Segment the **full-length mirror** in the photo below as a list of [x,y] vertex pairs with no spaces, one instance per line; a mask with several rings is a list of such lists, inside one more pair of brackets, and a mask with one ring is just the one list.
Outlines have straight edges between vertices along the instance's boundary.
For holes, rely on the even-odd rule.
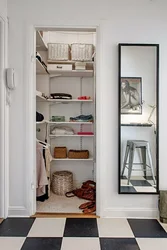
[[119,44],[119,104],[119,193],[134,193],[132,194],[151,193],[155,194],[159,192],[158,176],[158,101],[159,75],[159,45],[155,44]]

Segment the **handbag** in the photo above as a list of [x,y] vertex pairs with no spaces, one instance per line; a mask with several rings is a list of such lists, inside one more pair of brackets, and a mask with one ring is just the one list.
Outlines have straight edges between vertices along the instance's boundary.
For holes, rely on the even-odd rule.
[[39,122],[44,120],[44,116],[40,113],[36,111],[36,122]]
[[81,187],[81,188],[73,190],[69,192],[68,192],[65,194],[68,198],[76,196],[79,198],[87,200],[94,201],[96,200],[96,183],[93,181],[89,180],[85,182],[84,182]]

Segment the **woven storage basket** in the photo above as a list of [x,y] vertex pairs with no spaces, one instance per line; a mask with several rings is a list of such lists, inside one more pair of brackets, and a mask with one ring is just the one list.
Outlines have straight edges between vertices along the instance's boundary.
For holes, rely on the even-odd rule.
[[64,196],[66,192],[69,192],[73,190],[73,176],[72,172],[68,171],[58,171],[54,173],[53,172],[52,179],[52,183],[51,185],[53,193],[58,194],[56,195]]
[[65,147],[55,147],[54,150],[54,158],[67,158],[67,148]]
[[69,44],[57,43],[49,43],[48,46],[48,60],[63,60],[61,61],[69,60],[70,58],[70,48]]
[[93,45],[91,44],[74,43],[73,43],[71,46],[71,60],[78,61],[92,61],[93,49]]
[[68,158],[79,159],[88,159],[89,157],[89,151],[87,150],[69,150],[68,154]]

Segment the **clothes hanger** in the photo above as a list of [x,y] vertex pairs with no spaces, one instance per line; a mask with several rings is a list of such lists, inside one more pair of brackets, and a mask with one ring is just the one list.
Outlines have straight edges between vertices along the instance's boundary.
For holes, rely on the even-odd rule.
[[50,147],[50,144],[47,143],[43,141],[36,139],[36,141],[43,144],[43,147],[47,148]]

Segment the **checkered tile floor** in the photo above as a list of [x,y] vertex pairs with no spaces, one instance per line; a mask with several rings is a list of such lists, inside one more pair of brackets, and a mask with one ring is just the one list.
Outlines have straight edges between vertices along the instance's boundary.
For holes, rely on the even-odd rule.
[[61,218],[7,218],[0,226],[0,249],[3,250],[167,250],[167,224],[160,224],[156,219],[103,219],[85,219],[76,218],[78,219],[67,218],[69,219]]
[[141,176],[132,176],[130,182],[128,186],[127,184],[127,180],[128,180],[126,176],[123,176],[121,179],[121,193],[128,192],[134,193],[139,192],[156,192],[156,189],[153,180],[151,176],[147,176],[146,178]]

